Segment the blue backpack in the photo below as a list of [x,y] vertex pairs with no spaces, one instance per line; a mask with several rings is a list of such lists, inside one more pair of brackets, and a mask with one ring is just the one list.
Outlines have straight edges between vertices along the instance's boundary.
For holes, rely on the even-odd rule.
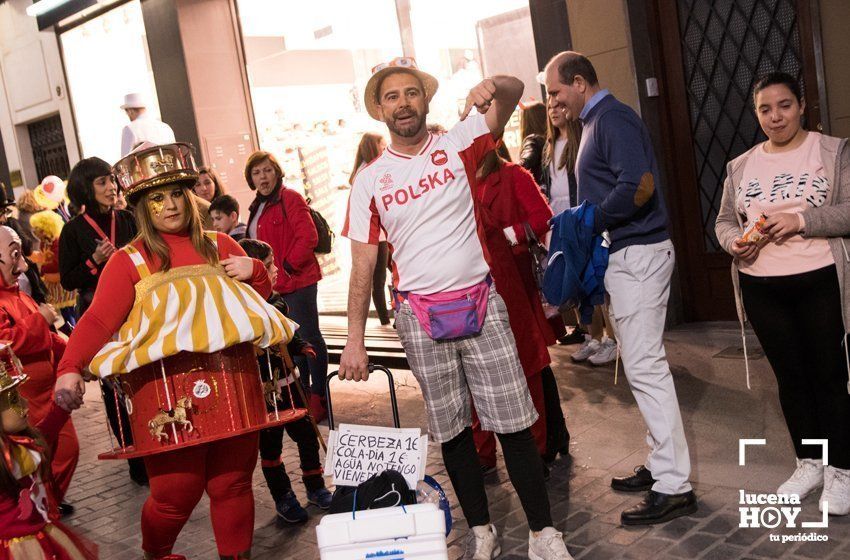
[[604,275],[608,259],[608,249],[602,246],[602,236],[593,233],[596,205],[584,201],[581,205],[569,209],[551,219],[552,231],[548,256],[549,258],[541,291],[549,304],[561,307],[581,307],[583,312],[588,308],[592,314],[592,306],[600,304],[604,301]]

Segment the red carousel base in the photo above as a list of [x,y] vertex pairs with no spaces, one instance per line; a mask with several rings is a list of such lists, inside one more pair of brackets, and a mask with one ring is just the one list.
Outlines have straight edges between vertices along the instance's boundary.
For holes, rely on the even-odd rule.
[[122,399],[129,415],[129,426],[119,425],[118,448],[100,455],[100,459],[124,459],[147,456],[254,432],[300,419],[306,415],[306,409],[287,408],[279,410],[277,416],[266,408],[271,389],[262,383],[254,347],[247,342],[211,354],[182,352],[110,379],[117,388],[115,399]]
[[308,410],[299,408],[291,409],[281,409],[276,416],[274,412],[268,414],[269,421],[261,426],[256,426],[226,433],[220,433],[194,439],[183,440],[181,446],[172,446],[158,449],[138,450],[133,445],[97,455],[99,460],[125,460],[158,454],[212,442],[253,432],[268,428],[282,425],[296,421],[306,417]]

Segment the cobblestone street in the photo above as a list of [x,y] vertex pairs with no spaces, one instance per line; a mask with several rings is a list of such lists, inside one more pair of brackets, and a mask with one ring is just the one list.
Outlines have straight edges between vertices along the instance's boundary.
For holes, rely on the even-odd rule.
[[[613,367],[595,368],[570,364],[569,354],[574,348],[553,348],[562,399],[572,437],[571,462],[562,460],[553,467],[548,489],[557,528],[564,530],[571,553],[581,559],[633,558],[697,558],[709,560],[772,558],[850,558],[850,518],[831,518],[826,529],[800,529],[799,521],[818,521],[817,494],[806,499],[796,528],[774,529],[739,528],[739,492],[772,492],[793,471],[794,455],[778,406],[775,382],[764,358],[752,360],[752,391],[746,389],[743,361],[734,356],[741,339],[732,323],[689,325],[668,332],[667,349],[675,377],[693,464],[693,477],[701,508],[695,516],[652,527],[620,527],[620,510],[639,501],[639,496],[611,491],[610,476],[628,473],[645,458],[645,429],[621,371],[615,386]],[[100,545],[102,559],[140,559],[139,512],[148,492],[129,480],[124,462],[96,461],[96,454],[109,448],[102,407],[93,385],[89,388],[86,406],[74,415],[83,450],[80,464],[68,498],[78,510],[66,521]],[[294,527],[278,522],[259,468],[255,474],[256,513],[254,559],[318,559],[314,527],[321,518],[320,511],[310,505],[310,522]],[[502,465],[488,483],[492,519],[502,535],[503,559],[526,558],[527,528],[522,511]],[[377,375],[366,384],[333,383],[337,421],[389,425],[386,382]],[[217,559],[205,498],[180,536],[174,552],[198,559]],[[417,384],[407,372],[396,372],[403,427],[426,426]],[[452,494],[455,527],[450,536],[450,559],[460,558],[466,527]],[[300,499],[306,501],[294,445],[287,440],[284,457]],[[430,447],[428,473],[450,489],[437,446]],[[827,542],[774,542],[769,535],[813,533],[829,538]],[[748,447],[746,466],[738,466],[738,438],[766,438],[767,446]]]

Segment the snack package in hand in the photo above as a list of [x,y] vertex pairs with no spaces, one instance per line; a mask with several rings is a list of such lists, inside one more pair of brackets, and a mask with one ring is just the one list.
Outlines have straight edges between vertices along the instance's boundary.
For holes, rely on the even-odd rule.
[[763,212],[758,219],[747,226],[741,238],[742,243],[749,244],[758,244],[765,240],[766,236],[763,229],[767,219],[767,217]]

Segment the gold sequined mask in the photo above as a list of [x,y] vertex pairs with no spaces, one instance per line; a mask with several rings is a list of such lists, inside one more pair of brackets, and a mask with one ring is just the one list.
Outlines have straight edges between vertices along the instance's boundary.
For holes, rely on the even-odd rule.
[[164,208],[165,202],[164,196],[158,195],[152,195],[146,201],[150,210],[155,217],[159,217],[162,213]]
[[[175,198],[175,186],[169,186],[153,190],[147,195],[146,202],[150,210],[155,217],[159,217],[164,210],[165,205],[167,198]],[[180,187],[176,187],[181,190],[178,198],[181,198],[185,195]]]

